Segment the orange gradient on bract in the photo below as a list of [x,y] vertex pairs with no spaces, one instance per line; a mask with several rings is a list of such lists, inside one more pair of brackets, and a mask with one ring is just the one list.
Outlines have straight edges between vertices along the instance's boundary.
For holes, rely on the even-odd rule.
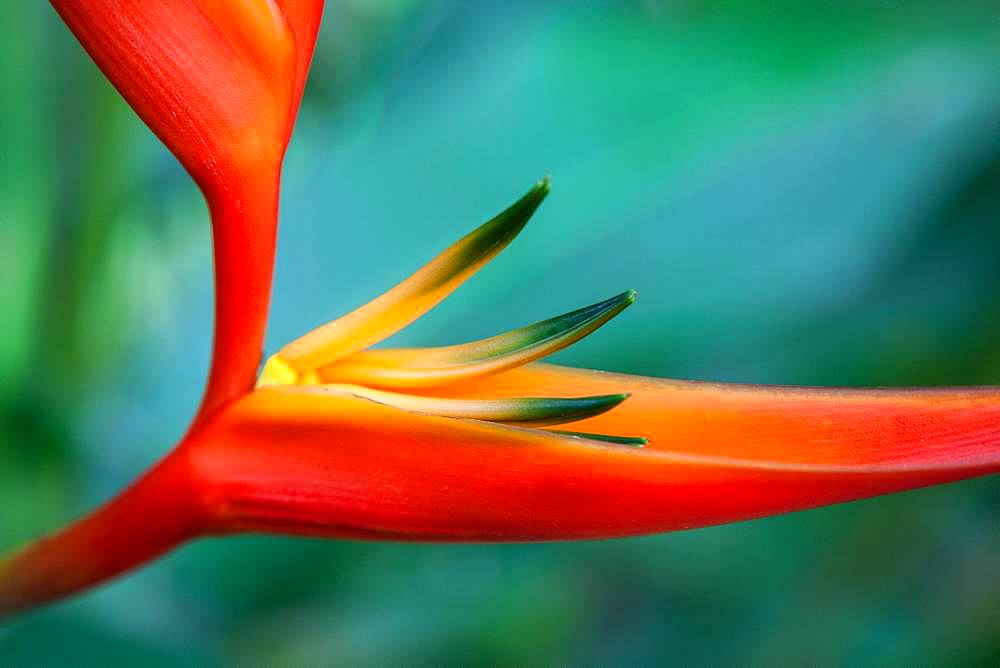
[[527,389],[550,396],[570,396],[581,393],[627,392],[632,396],[615,410],[574,424],[576,430],[649,437],[647,448],[696,455],[817,466],[899,466],[901,471],[913,466],[971,466],[1000,463],[1000,389],[994,387],[923,389],[856,389],[737,385],[660,379],[539,364],[534,364],[484,379],[438,389],[433,393],[455,397],[520,397]]
[[[588,421],[599,430],[656,430],[647,449],[598,444],[587,440],[483,422],[411,414],[354,397],[307,394],[285,388],[262,388],[222,413],[191,446],[191,460],[198,476],[213,483],[217,531],[263,531],[336,537],[417,540],[499,541],[613,537],[687,528],[748,519],[957,480],[1000,470],[997,437],[999,411],[974,397],[954,396],[940,415],[911,403],[909,397],[856,397],[860,411],[838,410],[827,396],[803,394],[798,402],[775,401],[776,388],[705,387],[706,392],[652,392],[647,384],[645,400],[660,405],[655,418],[635,409],[624,419],[625,406]],[[858,424],[861,405],[868,411],[877,406],[890,418]],[[648,380],[615,376],[615,381],[641,393]],[[550,379],[567,373],[582,383],[582,372],[548,369]],[[783,420],[793,428],[782,434],[779,425]],[[885,432],[893,421],[906,428]],[[935,447],[914,445],[918,438]]]

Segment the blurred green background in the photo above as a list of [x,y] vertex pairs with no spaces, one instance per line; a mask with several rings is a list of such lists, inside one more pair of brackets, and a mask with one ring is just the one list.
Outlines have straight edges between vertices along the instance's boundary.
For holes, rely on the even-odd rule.
[[[613,2],[331,0],[287,164],[269,350],[376,295],[550,172],[555,191],[518,242],[451,299],[395,340],[407,344],[449,343],[484,336],[635,288],[640,302],[599,334],[554,357],[558,362],[654,375],[733,381],[872,386],[999,383],[1000,363],[1000,3],[650,0]],[[253,663],[596,663],[902,665],[1000,662],[1000,487],[994,478],[777,518],[648,538],[590,543],[498,546],[411,546],[251,537],[196,543],[121,581],[0,628],[0,663],[66,665]],[[52,530],[108,498],[169,449],[196,408],[209,357],[212,300],[209,231],[203,203],[187,177],[109,86],[47,5],[7,2],[0,35],[0,550]]]

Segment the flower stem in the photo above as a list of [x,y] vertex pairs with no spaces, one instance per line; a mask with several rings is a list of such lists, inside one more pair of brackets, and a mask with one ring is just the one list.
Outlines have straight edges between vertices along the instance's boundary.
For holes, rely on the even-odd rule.
[[280,165],[253,170],[246,170],[239,183],[228,189],[205,190],[212,218],[216,287],[215,330],[211,368],[203,400],[195,421],[196,425],[222,405],[245,394],[253,388],[261,359],[272,283],[279,197]]
[[75,594],[140,565],[170,550],[198,534],[204,524],[198,496],[192,483],[185,449],[181,448],[170,455],[123,493],[90,515],[52,535],[24,547],[0,559],[0,619],[43,604]]

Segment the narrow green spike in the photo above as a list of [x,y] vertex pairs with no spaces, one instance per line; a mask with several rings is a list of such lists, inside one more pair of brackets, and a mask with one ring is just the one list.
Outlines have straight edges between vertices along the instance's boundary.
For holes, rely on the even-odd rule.
[[555,425],[584,419],[609,411],[627,398],[628,394],[618,394],[568,398],[526,398],[469,400],[418,396],[384,391],[356,385],[329,384],[303,387],[303,391],[330,392],[348,394],[411,412],[448,417],[473,419],[511,424],[536,426]]
[[279,362],[299,374],[314,370],[335,360],[373,345],[408,325],[435,306],[509,244],[523,228],[550,190],[550,182],[546,176],[513,205],[448,248],[411,276],[379,297],[338,319],[324,325],[285,346],[275,356]]
[[637,437],[606,435],[589,433],[558,430],[545,430],[551,433],[567,436],[613,444],[624,445],[638,448],[642,448],[648,443],[648,439],[644,437]]
[[465,344],[444,347],[361,351],[318,371],[321,382],[355,383],[393,389],[439,386],[495,374],[531,362],[570,345],[591,333],[616,316],[635,301],[636,291],[629,290],[607,300],[493,337]]

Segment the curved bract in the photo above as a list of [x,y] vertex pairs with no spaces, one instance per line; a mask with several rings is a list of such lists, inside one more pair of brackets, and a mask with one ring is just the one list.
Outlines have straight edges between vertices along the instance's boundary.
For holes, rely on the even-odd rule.
[[246,169],[274,170],[280,163],[294,122],[319,23],[322,1],[315,0],[127,0],[51,0],[54,7],[114,86],[206,191],[234,191]]
[[212,481],[216,495],[212,512],[218,531],[263,531],[351,538],[469,541],[555,540],[612,537],[675,530],[747,519],[868,497],[1000,471],[1000,394],[995,390],[920,392],[896,391],[850,392],[669,382],[541,365],[496,378],[497,396],[525,390],[527,379],[537,379],[547,392],[606,391],[612,384],[635,393],[620,408],[576,424],[582,429],[614,432],[626,428],[650,436],[646,449],[629,448],[535,430],[476,421],[418,415],[348,395],[305,394],[283,388],[260,389],[221,414],[190,446],[196,474]]
[[189,172],[204,193],[212,216],[216,286],[216,319],[212,364],[202,406],[196,421],[251,388],[260,358],[269,302],[277,221],[281,164],[294,123],[313,50],[323,6],[322,0],[52,0],[53,6],[115,87]]
[[[339,537],[420,540],[497,541],[616,537],[731,522],[967,478],[1000,470],[1000,389],[868,390],[752,386],[665,380],[531,363],[537,345],[546,353],[596,330],[635,299],[631,293],[484,341],[439,348],[379,349],[343,355],[345,338],[309,334],[299,340],[314,362],[283,378],[276,376],[222,413],[189,447],[196,474],[212,482],[216,504],[207,510],[219,531],[266,531]],[[413,309],[403,308],[406,318],[363,306],[347,316],[315,331],[375,331],[366,321],[396,323],[383,336],[410,322]],[[438,276],[464,275],[482,265],[478,255],[445,253],[428,265]],[[569,423],[573,431],[538,428]],[[402,286],[421,283],[410,277]]]

